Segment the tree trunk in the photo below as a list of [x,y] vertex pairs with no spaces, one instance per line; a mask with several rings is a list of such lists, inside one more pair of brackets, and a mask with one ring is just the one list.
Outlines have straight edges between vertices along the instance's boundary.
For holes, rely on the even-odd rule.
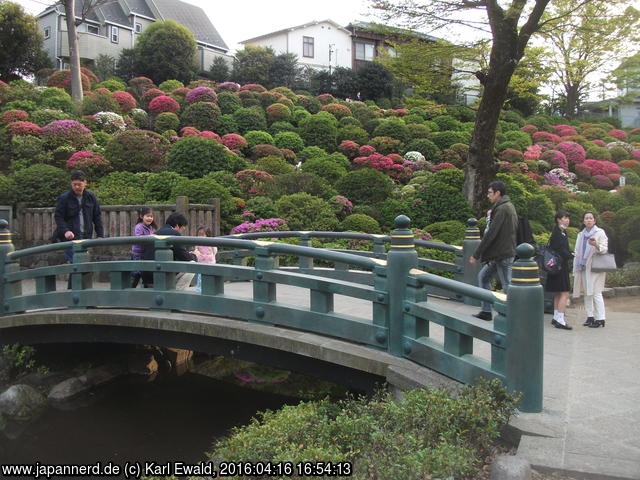
[[81,78],[79,44],[79,39],[75,19],[75,0],[64,0],[65,11],[68,34],[68,40],[70,57],[71,91],[71,95],[74,102],[78,105],[83,101],[83,90]]
[[570,121],[574,118],[576,114],[576,109],[578,101],[578,86],[573,84],[565,85],[566,95],[566,108],[565,115]]

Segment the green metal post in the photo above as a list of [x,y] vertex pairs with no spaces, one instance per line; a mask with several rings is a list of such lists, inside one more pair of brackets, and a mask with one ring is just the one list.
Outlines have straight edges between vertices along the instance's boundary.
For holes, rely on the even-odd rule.
[[257,306],[254,308],[254,318],[250,319],[251,322],[266,324],[273,324],[264,320],[267,315],[266,309],[259,303],[272,303],[276,301],[276,285],[275,283],[264,280],[265,273],[274,269],[275,264],[273,255],[269,252],[268,245],[271,242],[255,242],[262,245],[256,247],[254,251],[255,255],[255,276],[253,282],[253,299]]
[[507,387],[513,391],[522,392],[523,396],[519,408],[523,412],[542,412],[543,394],[543,357],[544,351],[543,320],[543,289],[539,281],[537,263],[533,261],[534,249],[530,244],[524,243],[517,247],[516,253],[519,259],[514,263],[511,283],[508,290],[507,309],[507,338],[506,361]]
[[411,334],[415,332],[406,332],[404,320],[404,304],[406,299],[408,275],[410,270],[417,267],[418,257],[415,247],[413,231],[409,229],[411,220],[406,216],[400,215],[393,220],[396,227],[391,235],[391,244],[387,259],[387,278],[388,284],[390,317],[389,326],[389,352],[396,356],[405,356],[409,347],[404,345],[404,334]]
[[0,307],[0,315],[4,314],[5,310],[8,310],[8,305],[5,306],[4,302],[5,296],[5,275],[6,271],[5,267],[8,262],[7,255],[15,250],[12,243],[10,231],[8,227],[8,223],[5,219],[0,219]]
[[[478,274],[482,266],[478,261],[474,266],[469,263],[470,257],[472,257],[481,241],[480,231],[477,225],[478,221],[474,217],[467,220],[467,228],[465,232],[465,237],[463,241],[463,254],[461,258],[462,264],[462,276],[460,280],[465,283],[471,285],[478,286]],[[480,306],[480,301],[476,299],[465,296],[463,300],[465,304],[476,306]]]
[[[299,259],[299,268],[302,270],[309,269],[313,269],[313,258],[309,257],[304,257],[300,256]],[[300,232],[302,233],[300,240],[300,245],[304,247],[311,247],[311,238],[309,234]]]

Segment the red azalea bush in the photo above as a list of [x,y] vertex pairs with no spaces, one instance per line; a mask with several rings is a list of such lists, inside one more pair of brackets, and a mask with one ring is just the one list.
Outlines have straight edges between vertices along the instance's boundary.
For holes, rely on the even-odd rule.
[[253,195],[259,195],[263,193],[262,188],[265,182],[274,177],[270,174],[264,171],[244,169],[235,174],[236,179],[239,181],[241,187],[245,193]]
[[99,78],[89,69],[84,67],[80,67],[81,74],[85,75],[89,80],[90,82],[90,87],[92,88],[100,82]]
[[539,144],[535,144],[528,147],[527,148],[523,154],[525,160],[528,161],[535,161],[539,159],[541,154],[542,154],[542,149],[540,145]]
[[608,135],[622,141],[626,141],[628,138],[627,134],[625,131],[617,129],[612,129],[614,130],[609,131]]
[[259,84],[255,84],[251,83],[253,84],[246,84],[241,87],[240,87],[239,91],[249,91],[257,93],[259,93],[267,91],[267,89],[263,86]]
[[528,124],[529,125],[525,125],[521,128],[521,132],[522,131],[531,135],[532,135],[538,131],[538,129],[536,126]]
[[350,159],[355,158],[359,153],[359,148],[360,148],[359,144],[350,140],[343,140],[338,147],[338,151],[343,154]]
[[608,190],[613,188],[613,182],[605,175],[594,175],[591,179],[591,183],[595,188],[600,189],[604,189]]
[[334,96],[330,94],[324,93],[326,94],[321,94],[316,97],[316,98],[320,103],[322,105],[327,105],[333,103],[335,103],[336,100]]
[[612,162],[591,159],[587,159],[582,165],[584,165],[590,168],[592,176],[596,176],[601,175],[605,176],[609,174],[616,173],[620,173],[620,166]]
[[549,163],[553,168],[558,167],[568,170],[568,163],[565,155],[561,152],[557,150],[547,150],[541,154],[540,159],[545,161]]
[[365,157],[358,157],[354,159],[354,164],[358,167],[364,167],[373,168],[393,178],[400,178],[404,176],[405,172],[402,164],[395,163],[392,158],[378,153],[374,153]]
[[608,174],[607,177],[613,182],[614,186],[619,184],[619,180],[621,176],[622,175],[618,174],[612,173],[614,174]]
[[187,126],[188,127],[183,127],[180,131],[180,135],[183,137],[194,136],[198,136],[200,135],[200,131],[196,128]]
[[510,148],[508,148],[499,153],[499,160],[504,161],[511,163],[515,163],[524,161],[524,157],[523,153],[518,150]]
[[362,156],[368,156],[376,152],[376,148],[370,145],[364,145],[359,148],[359,155]]
[[80,151],[75,153],[66,161],[65,166],[68,170],[72,170],[79,169],[86,173],[90,179],[95,179],[104,175],[111,170],[110,162],[94,152],[90,151]]
[[574,135],[577,135],[577,132],[574,127],[564,124],[561,124],[553,126],[555,133],[562,137]]
[[193,89],[187,93],[185,99],[186,103],[190,104],[198,102],[217,102],[217,95],[214,90],[206,87],[202,86]]
[[455,170],[458,168],[453,165],[453,164],[446,162],[442,162],[444,163],[440,163],[433,166],[433,171],[436,172],[441,170],[450,169]]
[[217,141],[217,142],[222,143],[221,140],[220,136],[217,133],[209,131],[202,131],[199,136],[207,138],[210,138]]
[[51,148],[56,148],[63,145],[70,146],[80,149],[85,147],[93,142],[93,138],[90,130],[80,123],[74,120],[61,120],[54,121],[42,127],[41,134],[47,145]]
[[584,148],[579,144],[574,142],[568,141],[559,143],[556,147],[556,150],[563,153],[565,155],[566,159],[570,165],[573,165],[581,163],[586,159],[586,152]]
[[227,134],[222,137],[221,143],[231,150],[242,150],[248,147],[248,143],[245,138],[238,134],[233,133],[231,134]]
[[28,120],[29,116],[28,112],[21,110],[17,110],[9,110],[3,113],[0,119],[1,122],[6,124],[14,122],[24,122]]
[[171,97],[165,95],[161,95],[155,97],[149,102],[148,109],[154,113],[157,114],[168,112],[171,113],[175,113],[179,111],[180,107],[179,103]]
[[142,97],[140,102],[143,109],[147,110],[151,101],[155,98],[160,96],[164,96],[165,92],[157,88],[151,88],[144,93]]
[[130,113],[138,105],[135,99],[130,93],[122,91],[113,92],[112,96],[119,106],[121,111],[124,113]]
[[338,119],[352,115],[352,113],[348,106],[340,104],[335,103],[331,103],[323,106],[321,110],[327,111],[333,115]]
[[557,135],[552,133],[541,131],[539,131],[532,134],[532,138],[534,142],[551,142],[555,144],[559,143],[563,140]]
[[267,119],[270,124],[280,121],[287,121],[291,116],[291,112],[289,108],[285,105],[281,103],[275,103],[270,105],[266,109]]
[[[71,93],[71,74],[70,70],[61,70],[53,73],[47,80],[47,86],[54,87],[63,88],[67,93]],[[83,90],[88,91],[91,87],[91,81],[87,75],[81,72],[81,82]]]
[[40,135],[41,130],[39,126],[35,124],[30,122],[20,121],[16,121],[8,124],[6,128],[7,131],[10,136],[20,136],[31,135],[36,136]]

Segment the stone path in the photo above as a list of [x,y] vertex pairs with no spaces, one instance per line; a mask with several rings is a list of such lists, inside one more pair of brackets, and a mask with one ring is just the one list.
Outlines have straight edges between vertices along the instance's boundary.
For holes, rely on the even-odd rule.
[[[572,331],[556,329],[550,325],[551,315],[545,315],[544,410],[539,414],[520,414],[510,423],[524,433],[519,444],[518,455],[529,461],[538,471],[565,472],[578,478],[607,479],[640,479],[640,296],[606,300],[607,318],[606,328],[591,329],[581,325],[586,316],[581,305],[570,308],[567,313],[569,323],[575,327]],[[335,295],[335,312],[370,318],[371,306],[365,302]],[[278,286],[278,302],[309,306],[308,291],[294,287]],[[251,284],[247,282],[225,283],[225,294],[243,297],[251,297]],[[476,341],[473,348],[477,355],[489,358],[488,344]],[[463,312],[473,313],[478,309],[455,302],[453,309]],[[435,325],[431,334],[441,338],[441,333]],[[429,301],[446,303],[452,308],[451,303],[432,297]],[[24,293],[34,288],[30,285],[25,285]],[[59,282],[59,288],[66,288],[66,282]]]

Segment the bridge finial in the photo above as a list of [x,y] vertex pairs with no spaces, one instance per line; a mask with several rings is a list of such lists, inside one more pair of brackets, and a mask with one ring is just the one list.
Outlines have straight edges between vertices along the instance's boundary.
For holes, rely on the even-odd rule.
[[411,219],[405,215],[398,215],[394,220],[394,224],[397,230],[398,229],[408,229],[411,223]]

